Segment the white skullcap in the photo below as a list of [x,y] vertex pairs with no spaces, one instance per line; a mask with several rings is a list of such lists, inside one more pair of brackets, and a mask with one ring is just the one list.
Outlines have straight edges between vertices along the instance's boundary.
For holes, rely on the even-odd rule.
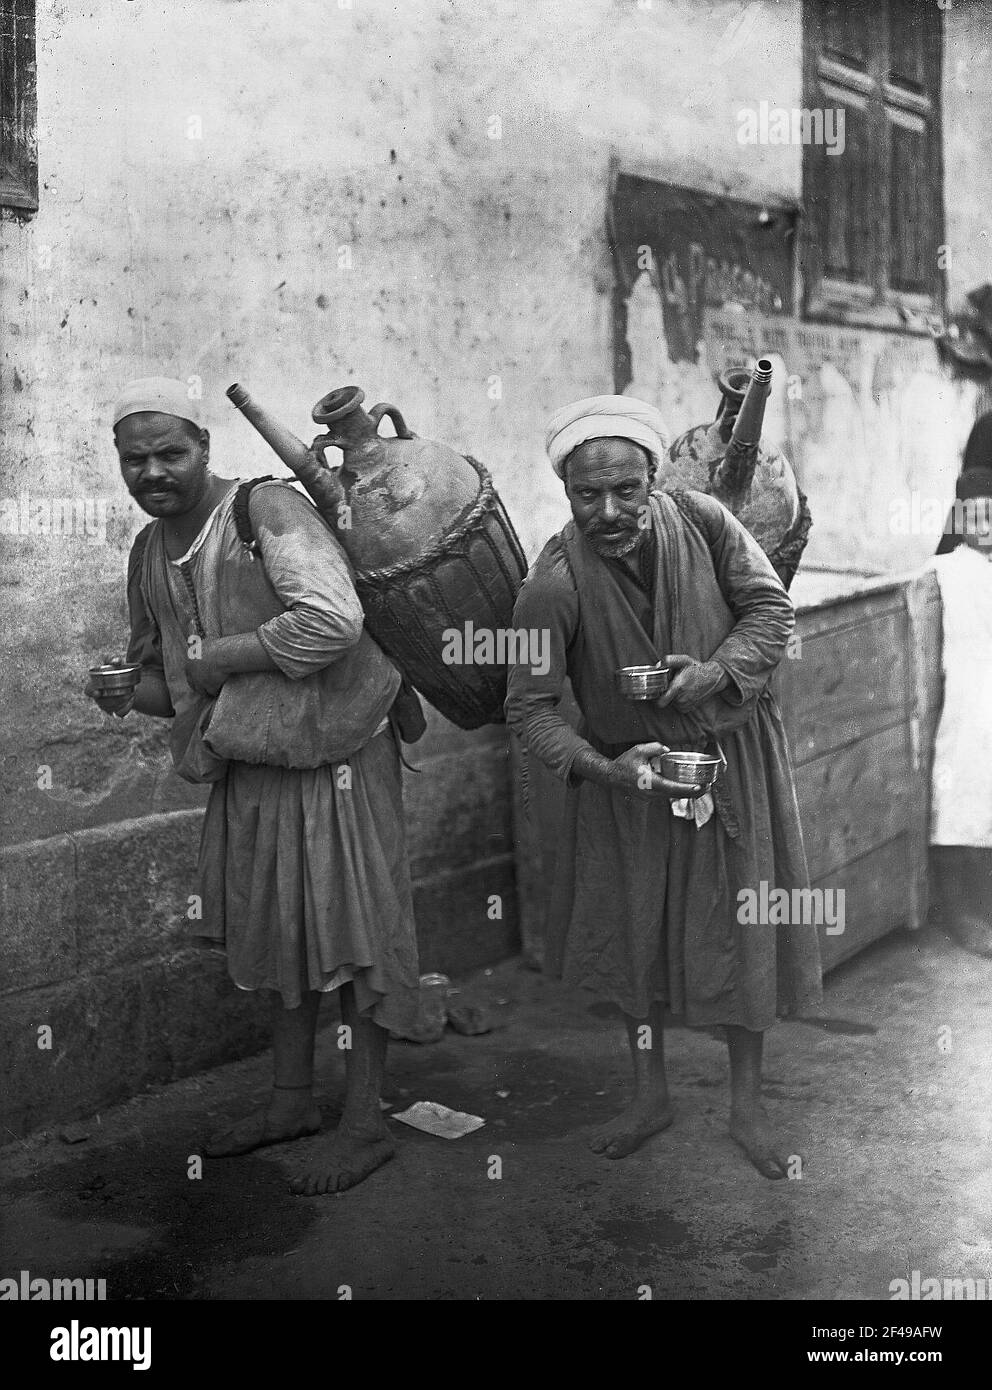
[[656,407],[635,398],[617,395],[602,395],[579,400],[556,411],[548,423],[545,444],[554,472],[563,478],[563,466],[568,455],[581,444],[597,438],[615,437],[628,439],[644,447],[658,466],[669,443],[669,433],[663,418]]
[[156,412],[174,416],[186,420],[199,427],[201,420],[197,402],[190,398],[187,384],[177,379],[165,377],[149,377],[131,381],[124,386],[115,404],[113,412],[113,423],[114,427],[126,416],[144,412]]

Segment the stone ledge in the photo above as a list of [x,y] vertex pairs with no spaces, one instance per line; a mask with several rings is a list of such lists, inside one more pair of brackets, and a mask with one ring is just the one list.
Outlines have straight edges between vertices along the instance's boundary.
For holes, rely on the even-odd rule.
[[[266,1000],[234,988],[222,956],[188,947],[181,936],[188,887],[195,869],[202,811],[183,810],[53,837],[0,851],[3,903],[7,925],[3,1006],[0,1018],[0,1121],[12,1135],[87,1115],[145,1089],[269,1046]],[[458,975],[512,955],[518,945],[516,883],[512,852],[413,881],[422,969]],[[493,893],[502,899],[502,918],[491,921],[486,908]],[[38,1048],[39,1026],[52,1028],[52,1048]]]

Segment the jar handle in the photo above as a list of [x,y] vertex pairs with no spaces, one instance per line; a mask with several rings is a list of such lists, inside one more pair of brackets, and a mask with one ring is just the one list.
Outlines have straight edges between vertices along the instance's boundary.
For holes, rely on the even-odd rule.
[[367,413],[377,431],[383,416],[388,416],[394,425],[397,437],[401,439],[411,439],[415,437],[407,426],[401,413],[396,407],[388,403],[379,403],[369,409]]

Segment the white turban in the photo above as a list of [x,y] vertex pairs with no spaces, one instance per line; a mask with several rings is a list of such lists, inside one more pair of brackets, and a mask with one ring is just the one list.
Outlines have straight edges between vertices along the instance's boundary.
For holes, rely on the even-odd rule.
[[144,412],[155,412],[174,416],[186,420],[199,427],[201,420],[198,403],[190,398],[188,385],[180,380],[164,377],[149,377],[131,381],[124,386],[115,404],[113,412],[113,423],[114,427],[126,416]]
[[556,411],[548,423],[545,444],[554,472],[562,478],[564,463],[570,453],[581,444],[594,439],[612,437],[628,439],[644,447],[657,467],[670,441],[668,429],[659,411],[654,406],[635,398],[617,395],[602,395],[579,400]]

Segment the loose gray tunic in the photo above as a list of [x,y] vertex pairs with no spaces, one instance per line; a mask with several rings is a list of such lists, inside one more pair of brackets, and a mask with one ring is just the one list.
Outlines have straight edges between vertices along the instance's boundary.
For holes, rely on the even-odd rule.
[[[514,626],[549,630],[551,667],[544,676],[519,665],[511,671],[506,716],[531,751],[569,785],[547,932],[547,969],[570,984],[590,987],[634,1017],[644,1017],[653,1001],[663,1001],[690,1025],[740,1025],[760,1032],[780,1014],[805,1009],[820,998],[819,948],[814,925],[742,925],[738,913],[741,889],[804,888],[809,881],[785,732],[768,681],[783,655],[794,624],[793,606],[760,547],[730,513],[711,497],[694,493],[651,495],[655,561],[645,601],[650,613],[646,631],[635,588],[593,550],[571,522],[547,544],[524,584],[515,609]],[[728,689],[706,701],[697,714],[722,745],[729,765],[715,788],[716,814],[703,826],[673,817],[667,799],[651,802],[570,777],[576,751],[588,745],[611,757],[638,742],[658,741],[675,748],[699,747],[699,728],[673,709],[624,700],[615,689],[614,672],[619,666],[652,663],[674,652],[717,661],[731,678]],[[584,721],[578,732],[558,712],[565,676],[570,678]]]

